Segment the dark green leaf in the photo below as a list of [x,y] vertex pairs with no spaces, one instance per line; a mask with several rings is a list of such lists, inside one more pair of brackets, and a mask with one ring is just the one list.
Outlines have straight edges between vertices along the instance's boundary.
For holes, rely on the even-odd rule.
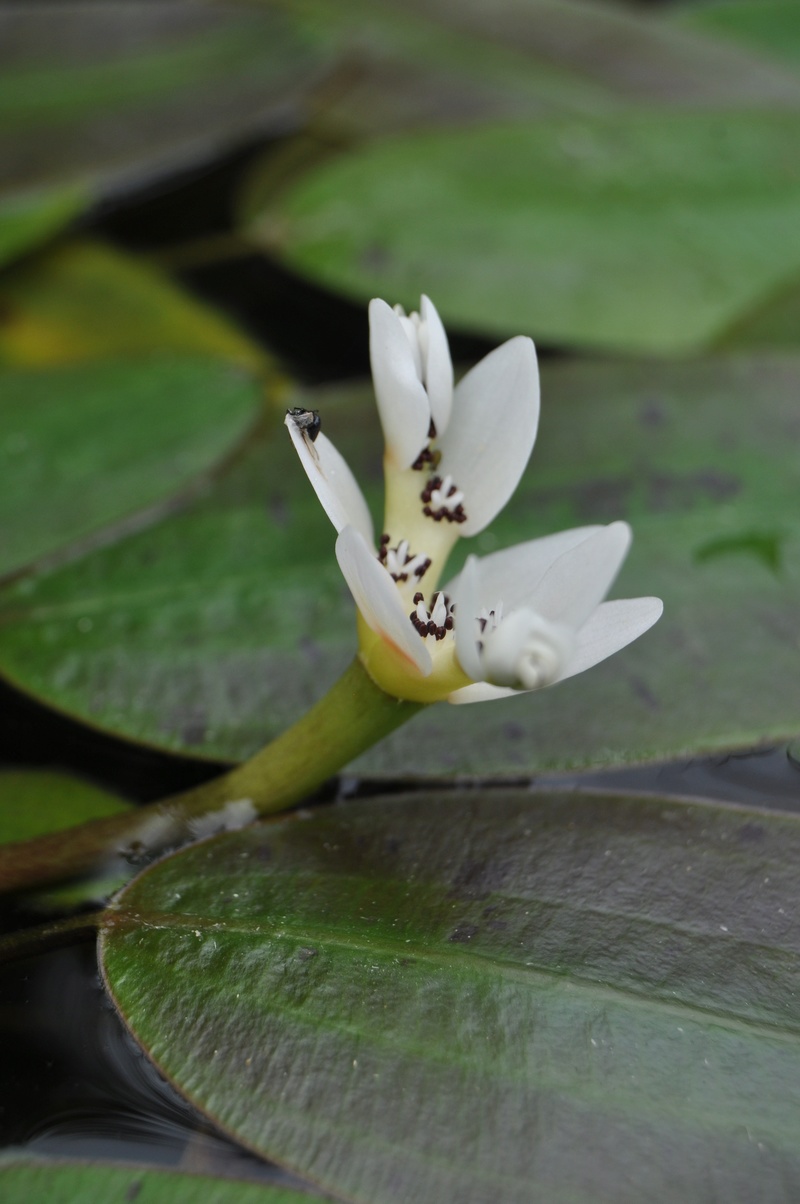
[[517,1201],[701,1204],[794,1201],[800,1191],[800,932],[797,921],[800,822],[794,817],[658,798],[589,794],[473,791],[409,796],[349,804],[203,842],[152,867],[123,892],[106,920],[100,948],[104,974],[125,1021],[161,1070],[195,1103],[244,1143],[363,1204]]
[[0,1191],[5,1204],[130,1204],[134,1201],[138,1204],[308,1204],[315,1196],[289,1189],[199,1175],[149,1169],[144,1167],[125,1167],[21,1161],[0,1166]]
[[583,119],[564,118],[401,137],[343,155],[269,200],[251,232],[295,270],[360,300],[378,294],[416,306],[421,282],[453,325],[505,334],[521,329],[549,342],[671,353],[704,347],[768,291],[796,274],[800,265],[800,166],[795,152],[800,136],[800,120],[794,113],[666,114],[658,111]]
[[[616,595],[656,594],[665,598],[666,614],[656,628],[627,650],[582,676],[537,694],[475,707],[432,707],[356,763],[356,771],[390,777],[448,773],[519,775],[542,770],[681,756],[796,736],[800,729],[800,688],[793,655],[800,604],[800,480],[796,458],[800,361],[794,357],[730,358],[682,365],[601,363],[551,367],[544,373],[542,427],[530,468],[513,500],[489,531],[467,544],[454,560],[453,572],[468,549],[480,553],[570,526],[629,518],[636,534]],[[26,577],[0,591],[0,665],[6,677],[44,700],[112,731],[162,746],[234,759],[245,756],[304,712],[348,664],[355,648],[353,608],[333,555],[334,535],[281,430],[276,439],[254,447],[197,507],[57,571]],[[347,389],[304,400],[323,409],[323,424],[364,483],[378,521],[381,492],[376,416],[370,398]]]
[[24,840],[50,832],[54,832],[88,820],[114,814],[125,809],[127,805],[113,795],[89,783],[62,773],[44,770],[2,770],[0,774],[0,842]]
[[25,194],[0,201],[0,266],[19,256],[57,232],[79,213],[86,203],[86,197],[81,190],[73,187],[65,187],[43,193]]
[[[136,360],[115,360],[43,371],[0,371],[0,573],[6,573],[176,494],[220,457],[258,414],[258,392],[253,380],[237,367],[206,357],[154,355]],[[75,616],[76,630],[90,630],[93,621],[89,611]]]
[[777,62],[790,64],[800,69],[800,24],[795,0],[715,0],[715,2],[674,6],[668,13],[668,24],[688,32],[707,33],[716,37],[718,45],[746,47],[751,50],[764,51],[773,56]]
[[286,106],[317,61],[317,56],[280,13],[233,5],[211,6],[179,1],[167,4],[118,3],[94,6],[89,20],[84,4],[7,5],[0,16],[0,192],[17,195],[24,190],[80,182],[103,190],[191,162],[285,120]]
[[326,89],[325,102],[313,120],[341,128],[377,132],[427,123],[472,124],[478,119],[572,112],[594,115],[636,102],[665,107],[735,107],[798,103],[800,93],[791,73],[738,47],[700,37],[617,6],[557,0],[496,0],[489,6],[478,0],[430,0],[398,6],[386,0],[320,0],[293,6],[293,16],[311,38],[337,46],[341,59],[334,86]]

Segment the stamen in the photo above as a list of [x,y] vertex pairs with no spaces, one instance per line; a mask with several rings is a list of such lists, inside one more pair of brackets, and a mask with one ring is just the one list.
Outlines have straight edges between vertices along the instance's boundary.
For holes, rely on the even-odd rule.
[[443,640],[448,632],[454,629],[453,607],[447,595],[439,591],[432,596],[430,613],[424,606],[424,595],[419,592],[414,595],[415,609],[409,616],[411,622],[421,637],[425,638],[429,635],[433,636],[437,642]]
[[[483,609],[477,619],[481,635],[485,633],[488,626],[489,634],[496,629],[502,620],[503,614],[503,607],[501,601],[491,610]],[[478,647],[481,651],[483,647],[483,641],[478,639]]]
[[387,533],[381,536],[378,554],[379,562],[385,566],[396,583],[403,583],[414,577],[418,582],[422,578],[431,564],[431,559],[423,554],[412,555],[409,550],[409,544],[407,540],[401,540],[397,547],[393,548],[389,547],[390,537]]
[[425,488],[419,496],[423,504],[423,514],[438,522],[445,518],[448,522],[464,523],[467,518],[463,505],[463,492],[459,490],[454,483],[452,478],[449,474],[443,479],[437,476],[430,478]]

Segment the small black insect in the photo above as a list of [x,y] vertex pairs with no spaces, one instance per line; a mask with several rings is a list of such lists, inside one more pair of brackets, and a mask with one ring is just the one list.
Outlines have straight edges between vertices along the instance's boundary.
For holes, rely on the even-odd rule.
[[318,411],[307,410],[299,407],[287,409],[287,415],[291,417],[299,430],[312,442],[316,440],[321,428],[321,419]]

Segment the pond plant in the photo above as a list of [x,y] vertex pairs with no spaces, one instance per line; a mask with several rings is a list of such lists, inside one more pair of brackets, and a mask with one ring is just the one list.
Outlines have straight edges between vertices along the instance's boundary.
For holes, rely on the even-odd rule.
[[790,0],[620,6],[611,0],[500,0],[489,6],[292,3],[61,3],[0,8],[0,1049],[0,1200],[70,1204],[296,1204],[319,1197],[358,1204],[531,1204],[787,1202],[800,1198],[800,933],[797,928],[800,540],[798,289],[800,45]]

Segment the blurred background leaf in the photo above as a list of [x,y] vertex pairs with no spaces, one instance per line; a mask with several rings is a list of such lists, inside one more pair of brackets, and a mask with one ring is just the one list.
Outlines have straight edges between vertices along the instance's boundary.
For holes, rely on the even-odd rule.
[[[40,237],[54,228],[58,198],[66,198],[65,186],[97,196],[185,165],[292,121],[293,101],[302,83],[317,66],[317,56],[277,12],[259,12],[246,5],[209,5],[171,0],[163,4],[114,3],[110,4],[41,3],[0,8],[0,221],[11,197],[18,225],[26,215],[30,244],[38,220]],[[61,200],[62,222],[74,211]]]

